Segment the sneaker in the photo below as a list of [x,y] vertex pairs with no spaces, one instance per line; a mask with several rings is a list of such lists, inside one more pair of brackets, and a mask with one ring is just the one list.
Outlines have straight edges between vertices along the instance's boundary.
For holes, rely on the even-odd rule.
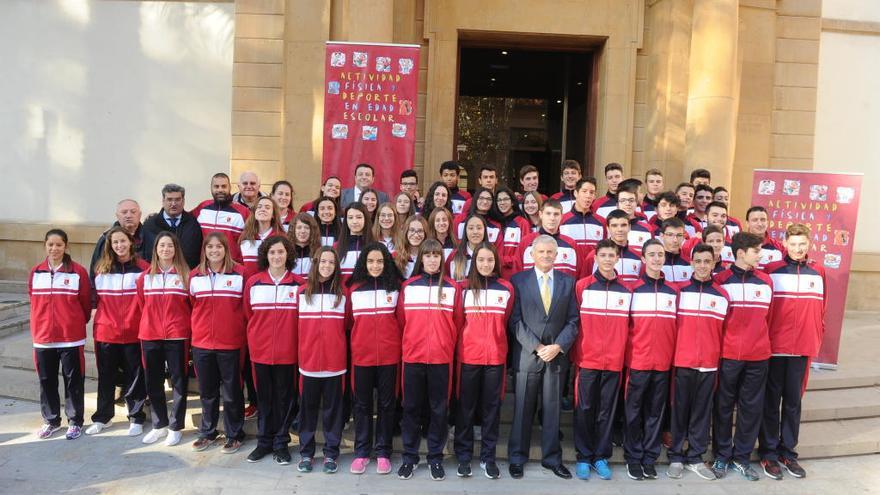
[[682,462],[673,462],[669,464],[666,472],[667,476],[672,479],[680,479],[683,477],[684,465]]
[[645,479],[657,479],[657,472],[654,464],[646,464],[642,466],[643,475]]
[[404,462],[400,467],[397,474],[399,479],[404,480],[408,480],[412,478],[414,469],[416,465],[409,463]]
[[783,478],[782,468],[780,466],[779,462],[772,460],[762,460],[760,463],[766,476],[772,479],[777,480],[782,480]]
[[472,473],[470,462],[459,462],[456,474],[459,477],[471,477]]
[[799,464],[796,459],[786,458],[782,457],[781,460],[782,465],[790,475],[796,478],[802,478],[806,477],[806,472]]
[[252,404],[247,406],[244,410],[244,419],[247,420],[254,418],[257,414],[257,407]]
[[111,421],[106,422],[108,423],[95,422],[88,427],[85,431],[85,435],[94,435],[100,433],[107,428],[112,425]]
[[43,425],[37,433],[38,438],[42,439],[46,439],[50,438],[53,434],[61,429],[61,425],[53,425],[48,423]]
[[222,454],[232,454],[238,452],[242,444],[241,440],[231,439],[227,439],[221,450]]
[[323,463],[323,472],[327,474],[331,474],[336,473],[338,469],[338,465],[336,460],[331,458],[326,458]]
[[131,422],[128,429],[127,435],[130,437],[140,436],[143,432],[143,425],[137,423]]
[[599,477],[604,480],[610,480],[612,477],[612,472],[607,460],[608,459],[601,459],[596,461],[592,464],[592,468],[596,471]]
[[[708,480],[716,480],[717,478],[716,472],[712,469],[709,468],[706,464],[702,462],[696,463],[689,463],[685,465],[685,468],[693,472],[703,479]],[[726,473],[726,467],[725,470]]]
[[716,479],[721,479],[725,477],[728,471],[729,467],[729,463],[724,461],[720,459],[716,459],[713,464],[711,468],[715,475]]
[[247,461],[251,463],[256,463],[263,459],[264,457],[273,452],[271,448],[258,446],[247,456]]
[[216,440],[216,438],[199,437],[195,442],[194,441],[191,447],[193,452],[201,452],[205,450],[211,446]]
[[746,479],[749,481],[758,481],[759,477],[757,473],[751,466],[748,462],[744,463],[734,460],[732,464],[734,469],[742,475]]
[[154,428],[143,437],[142,443],[147,444],[152,444],[164,437],[168,434],[168,430],[166,426],[162,428]]
[[430,476],[432,480],[437,481],[441,481],[445,479],[445,471],[443,466],[440,462],[430,463]]
[[291,455],[287,447],[283,447],[273,451],[273,458],[277,464],[282,465],[289,465],[292,460]]
[[182,436],[182,431],[168,431],[168,433],[165,442],[165,446],[174,446],[180,443]]
[[303,457],[297,466],[297,469],[299,472],[306,473],[312,472],[313,468],[312,459],[311,457]]
[[388,474],[392,471],[392,467],[390,459],[383,457],[379,457],[377,460],[377,471],[376,469],[377,474],[383,475]]
[[628,463],[626,466],[627,476],[631,479],[639,481],[640,480],[644,480],[644,473],[641,464],[633,463]]
[[576,465],[576,475],[578,479],[585,480],[589,480],[590,476],[590,464],[587,462],[579,461]]
[[75,425],[69,425],[65,436],[67,440],[74,440],[78,438],[82,435],[82,430],[81,426]]
[[484,472],[485,476],[490,479],[500,479],[500,470],[495,462],[481,462],[480,467]]
[[363,457],[358,457],[353,460],[350,467],[350,473],[355,474],[361,474],[365,473],[367,465],[369,464],[369,458]]

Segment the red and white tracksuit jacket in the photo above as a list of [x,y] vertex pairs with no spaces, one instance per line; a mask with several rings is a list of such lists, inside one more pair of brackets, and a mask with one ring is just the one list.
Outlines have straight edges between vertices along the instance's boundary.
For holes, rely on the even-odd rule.
[[201,227],[203,238],[212,232],[221,232],[226,236],[230,251],[230,256],[237,262],[242,263],[242,254],[239,247],[239,238],[250,212],[247,207],[237,202],[233,201],[225,205],[219,205],[213,199],[203,201],[191,212]]
[[246,346],[246,325],[243,306],[243,295],[245,280],[243,274],[245,269],[240,265],[235,265],[231,271],[223,273],[205,273],[197,269],[190,274],[190,293],[192,308],[191,320],[192,324],[192,346],[210,350],[237,350]]
[[663,278],[653,279],[646,274],[632,285],[632,297],[630,309],[631,323],[626,356],[627,368],[644,371],[667,371],[671,368],[676,339],[676,321],[678,289]]
[[753,270],[745,271],[734,265],[714,277],[730,297],[730,307],[723,339],[722,357],[726,359],[756,361],[769,359],[771,352],[768,323],[769,319],[769,309],[773,294],[772,281],[766,273]]
[[531,233],[531,228],[528,221],[520,215],[513,215],[506,219],[503,226],[501,244],[499,252],[500,262],[500,266],[499,270],[502,278],[507,279],[515,272],[514,269],[517,251],[523,238]]
[[687,258],[682,255],[682,252],[676,253],[665,251],[665,261],[662,270],[664,274],[664,278],[668,281],[674,283],[680,283],[688,281],[693,276],[693,269]]
[[643,244],[654,237],[654,228],[644,219],[638,215],[631,219],[630,220],[630,230],[627,237],[628,245],[636,254],[641,255]]
[[334,243],[334,247],[337,251],[340,259],[339,264],[340,273],[345,277],[350,277],[353,272],[356,263],[364,244],[363,237],[362,235],[351,235],[349,238],[349,245],[346,253],[339,252],[339,242]]
[[183,280],[172,267],[166,272],[160,272],[152,275],[147,271],[143,272],[137,280],[137,291],[138,301],[141,307],[141,318],[138,337],[142,341],[157,340],[175,340],[191,338],[191,303],[188,290]]
[[598,272],[576,282],[575,294],[580,313],[580,326],[578,336],[572,349],[571,362],[581,368],[598,370],[621,371],[623,367],[629,331],[630,309],[632,298],[631,288],[617,277],[609,280]]
[[770,307],[769,334],[772,354],[791,355],[814,357],[818,355],[824,334],[824,319],[827,294],[824,269],[819,263],[811,259],[796,261],[787,256],[783,260],[772,263],[766,267],[766,272],[772,281],[773,287],[773,296]]
[[559,201],[562,207],[562,211],[563,215],[564,215],[573,210],[575,202],[576,202],[573,190],[563,190],[552,195],[551,198],[552,199]]
[[142,272],[149,270],[150,264],[139,258],[136,262],[130,262],[123,264],[114,262],[109,272],[96,274],[94,280],[94,288],[97,300],[95,317],[93,327],[93,334],[95,341],[104,343],[121,344],[137,343],[141,313],[137,298],[137,280]]
[[347,350],[348,330],[350,326],[350,311],[349,300],[345,293],[337,299],[336,295],[331,292],[329,283],[319,284],[319,290],[309,298],[306,294],[307,285],[300,286],[297,294],[299,368],[301,373],[307,376],[324,377],[341,375],[347,371]]
[[780,242],[770,237],[769,234],[765,233],[764,240],[761,247],[761,257],[759,262],[758,269],[765,270],[766,266],[773,262],[780,261],[786,256],[786,250]]
[[709,371],[717,369],[721,354],[722,337],[729,306],[729,297],[724,289],[713,280],[700,281],[693,278],[681,285],[678,298],[677,337],[673,364],[677,367],[699,369]]
[[532,241],[540,235],[550,235],[556,239],[558,245],[557,254],[554,265],[554,269],[561,271],[577,279],[583,277],[585,268],[584,260],[587,255],[583,249],[579,248],[574,240],[558,232],[554,234],[549,234],[543,228],[536,232],[532,233],[524,237],[520,244],[517,254],[514,267],[514,273],[534,268],[534,260],[531,253]]
[[257,234],[257,237],[253,240],[241,240],[239,245],[242,258],[244,280],[248,279],[259,271],[258,266],[258,254],[259,248],[263,241],[269,237],[278,235],[282,236],[286,236],[285,232],[270,229],[265,232]]
[[606,223],[604,219],[590,212],[584,213],[579,212],[576,208],[572,208],[572,210],[563,216],[559,229],[560,233],[573,239],[577,245],[584,253],[588,253],[594,249],[597,243],[607,237]]
[[591,206],[592,211],[598,216],[604,220],[606,220],[608,215],[611,212],[619,208],[616,194],[609,192],[604,195],[595,199]]
[[291,271],[305,280],[307,280],[311,266],[311,255],[309,246],[301,246],[294,245],[294,249],[296,258],[296,262],[293,269]]
[[[471,267],[472,262],[473,252],[469,245],[465,245],[464,248],[465,259],[462,263],[461,272],[461,276],[457,278],[456,273],[459,269],[459,264],[455,259],[457,252],[457,250],[449,254],[445,259],[445,274],[459,283],[463,282],[467,277]],[[464,243],[468,243],[465,239]]]
[[[483,215],[483,217],[487,224],[486,233],[486,238],[488,242],[498,245],[501,235],[502,227],[498,222]],[[465,231],[464,230],[467,219],[471,216],[465,211],[454,218],[452,231],[459,242],[466,241]]]
[[247,343],[251,362],[270,365],[296,365],[298,357],[298,303],[297,293],[300,286],[305,284],[305,280],[290,272],[286,273],[276,285],[267,269],[251,277],[245,284],[243,305],[247,322]]
[[34,347],[71,347],[83,345],[86,339],[86,325],[91,315],[91,290],[87,271],[80,265],[71,261],[54,272],[50,267],[47,259],[33,268],[30,273],[28,290],[30,297],[30,326]]
[[514,289],[508,281],[497,277],[485,278],[481,277],[485,284],[481,288],[477,298],[469,288],[463,288],[461,297],[464,322],[458,341],[457,354],[457,361],[462,364],[492,366],[505,364],[507,359],[508,345],[507,322],[511,312],[514,300]]
[[397,318],[403,328],[402,347],[403,363],[444,364],[452,363],[458,338],[459,330],[462,326],[461,287],[449,277],[442,277],[443,287],[439,288],[441,278],[439,274],[430,275],[423,273],[412,277],[403,284],[397,306]]
[[[627,283],[633,283],[638,280],[642,271],[642,264],[641,257],[631,246],[627,245],[621,249],[621,253],[618,261],[615,265],[615,271],[620,279]],[[587,256],[584,263],[584,272],[591,274],[595,274],[599,268],[595,260],[595,251],[591,251]]]
[[465,205],[470,201],[471,197],[469,192],[455,188],[455,190],[450,190],[450,196],[449,200],[452,210],[453,215],[458,215],[464,211],[466,211]]
[[354,366],[381,366],[398,364],[401,360],[401,344],[403,328],[397,318],[399,291],[387,291],[381,287],[377,279],[371,277],[368,281],[354,286],[348,292],[351,308],[352,327],[351,334],[351,361]]

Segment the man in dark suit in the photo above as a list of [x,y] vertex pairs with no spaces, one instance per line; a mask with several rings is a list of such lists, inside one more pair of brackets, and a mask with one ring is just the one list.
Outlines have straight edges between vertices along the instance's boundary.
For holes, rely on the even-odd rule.
[[[340,207],[343,209],[353,202],[360,201],[361,194],[367,189],[372,188],[375,178],[375,173],[373,167],[366,163],[361,163],[356,166],[355,171],[355,187],[343,189],[340,198]],[[378,204],[388,202],[388,197],[385,192],[377,190]]]
[[509,323],[509,330],[514,337],[511,350],[512,364],[515,373],[515,410],[509,441],[509,470],[512,478],[522,478],[524,464],[528,461],[532,426],[539,396],[542,397],[542,466],[561,478],[570,479],[572,473],[563,465],[559,434],[561,379],[569,364],[567,353],[575,340],[578,331],[579,315],[574,295],[575,278],[554,269],[557,250],[556,240],[547,234],[534,239],[531,248],[535,267],[516,274],[510,279],[515,291],[515,300]]
[[185,188],[176,184],[166,184],[162,190],[162,209],[158,213],[150,215],[143,224],[143,238],[145,259],[149,262],[152,258],[154,244],[156,238],[161,231],[168,231],[174,233],[179,240],[181,249],[189,267],[193,268],[199,264],[202,240],[202,234],[200,225],[195,217],[184,209],[185,195]]

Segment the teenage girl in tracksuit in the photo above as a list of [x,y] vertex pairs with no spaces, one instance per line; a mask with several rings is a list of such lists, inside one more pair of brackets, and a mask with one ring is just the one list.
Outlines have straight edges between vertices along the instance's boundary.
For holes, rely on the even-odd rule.
[[419,460],[418,452],[422,422],[422,409],[429,408],[429,423],[427,428],[428,458],[432,479],[441,480],[445,478],[442,462],[448,427],[448,407],[452,383],[452,364],[461,321],[461,289],[451,278],[443,276],[443,246],[437,241],[429,238],[420,245],[412,277],[404,283],[398,303],[398,319],[403,327],[402,352],[403,362],[402,417],[403,463],[397,473],[401,479],[410,479]]
[[337,472],[339,451],[343,426],[343,397],[347,367],[347,330],[349,326],[349,314],[348,301],[343,289],[339,265],[339,257],[333,248],[321,247],[315,254],[308,282],[298,289],[298,309],[300,393],[301,412],[299,429],[301,461],[298,466],[299,472],[311,472],[315,450],[315,437],[317,429],[319,412],[323,415],[324,449],[323,471],[328,474]]
[[289,429],[293,420],[297,382],[298,342],[297,291],[306,281],[290,272],[295,262],[294,246],[286,237],[275,236],[267,239],[261,244],[258,254],[258,266],[260,271],[246,282],[243,303],[247,325],[247,339],[258,404],[258,445],[247,457],[248,462],[258,462],[271,452],[277,464],[286,465],[292,461],[288,448],[290,440]]
[[475,418],[478,414],[482,421],[480,459],[480,465],[487,477],[495,479],[500,476],[496,463],[496,447],[499,434],[500,410],[503,398],[508,344],[506,328],[514,300],[514,290],[509,282],[499,278],[500,260],[494,245],[484,242],[475,248],[470,272],[467,279],[467,289],[462,291],[464,325],[459,337],[457,350],[458,376],[455,439],[455,451],[459,464],[458,475],[470,476],[470,464],[473,452]]
[[[377,474],[388,474],[392,470],[390,462],[401,354],[401,341],[402,329],[397,318],[396,311],[402,278],[398,269],[384,243],[374,242],[365,246],[347,284],[353,322],[350,339],[352,372],[351,381],[353,393],[355,426],[355,457],[349,470],[354,474],[364,474],[374,447],[377,457]],[[377,411],[374,445],[373,400],[374,389],[377,395]]]
[[46,259],[31,270],[28,287],[31,305],[30,314],[30,324],[34,349],[34,361],[40,384],[41,410],[44,423],[37,434],[40,439],[48,438],[61,428],[60,399],[58,393],[58,370],[60,365],[62,371],[65,393],[65,410],[69,423],[67,438],[74,439],[80,436],[84,417],[84,346],[86,338],[86,325],[91,315],[91,293],[88,281],[88,272],[80,265],[73,262],[66,250],[68,242],[67,234],[58,228],[47,231],[45,238]]
[[135,254],[133,237],[121,227],[113,227],[106,235],[107,241],[95,266],[93,283],[96,296],[96,312],[93,326],[96,362],[98,370],[98,386],[97,409],[92,418],[93,424],[86,430],[87,434],[97,434],[110,425],[113,418],[117,370],[121,367],[124,371],[124,393],[130,423],[128,433],[130,437],[142,434],[145,417],[143,410],[146,394],[138,333],[141,316],[141,309],[137,300],[136,281],[142,272],[149,270],[150,265]]
[[351,276],[352,272],[364,245],[372,241],[372,227],[369,213],[363,203],[354,202],[345,209],[345,221],[340,227],[340,235],[334,246],[340,256],[340,270],[344,280]]
[[[142,358],[145,370],[147,394],[150,399],[153,428],[143,439],[144,443],[153,443],[167,435],[165,445],[172,446],[180,442],[185,421],[188,382],[189,340],[191,336],[191,305],[188,289],[189,270],[181,251],[178,239],[172,232],[161,232],[156,238],[153,251],[153,259],[149,270],[143,272],[137,280],[137,298],[142,310],[138,336],[141,342]],[[166,366],[169,372],[173,393],[172,412],[169,420],[165,391],[165,376]]]
[[233,262],[226,238],[220,233],[214,232],[207,235],[203,242],[201,263],[190,276],[190,295],[193,308],[191,317],[192,327],[192,357],[199,386],[202,417],[197,439],[193,445],[193,450],[200,451],[210,446],[219,436],[218,430],[220,403],[222,397],[226,440],[223,453],[232,453],[237,451],[243,439],[244,401],[241,386],[242,366],[244,359],[246,336],[244,313],[242,303],[244,284],[243,267]]

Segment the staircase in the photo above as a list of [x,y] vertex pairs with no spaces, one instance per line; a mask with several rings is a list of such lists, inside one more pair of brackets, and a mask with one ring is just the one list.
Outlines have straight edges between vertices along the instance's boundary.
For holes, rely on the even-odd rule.
[[[875,364],[875,353],[880,347],[880,312],[849,312],[845,321],[839,371],[812,370],[803,404],[799,451],[801,459],[876,453],[880,452],[880,367]],[[34,370],[28,320],[29,305],[23,284],[0,282],[0,396],[39,402],[38,384]],[[96,406],[97,373],[92,345],[90,341],[86,347],[86,415],[90,415]],[[513,394],[507,393],[502,409],[501,440],[498,446],[498,458],[507,458],[507,441],[513,410]],[[574,462],[575,456],[571,429],[572,413],[562,413],[563,453],[566,462]],[[191,378],[188,410],[192,425],[197,425],[201,418],[196,382]],[[540,428],[536,426],[533,433],[531,459],[540,459]],[[350,422],[343,436],[343,453],[353,448],[353,426]],[[245,431],[250,435],[256,435],[256,420],[246,422]],[[612,461],[623,462],[622,449],[616,448]],[[395,451],[403,450],[399,436],[394,438]],[[125,410],[117,406],[117,419],[124,418]],[[323,435],[318,432],[318,442],[323,442]],[[450,441],[446,451],[453,452]]]

